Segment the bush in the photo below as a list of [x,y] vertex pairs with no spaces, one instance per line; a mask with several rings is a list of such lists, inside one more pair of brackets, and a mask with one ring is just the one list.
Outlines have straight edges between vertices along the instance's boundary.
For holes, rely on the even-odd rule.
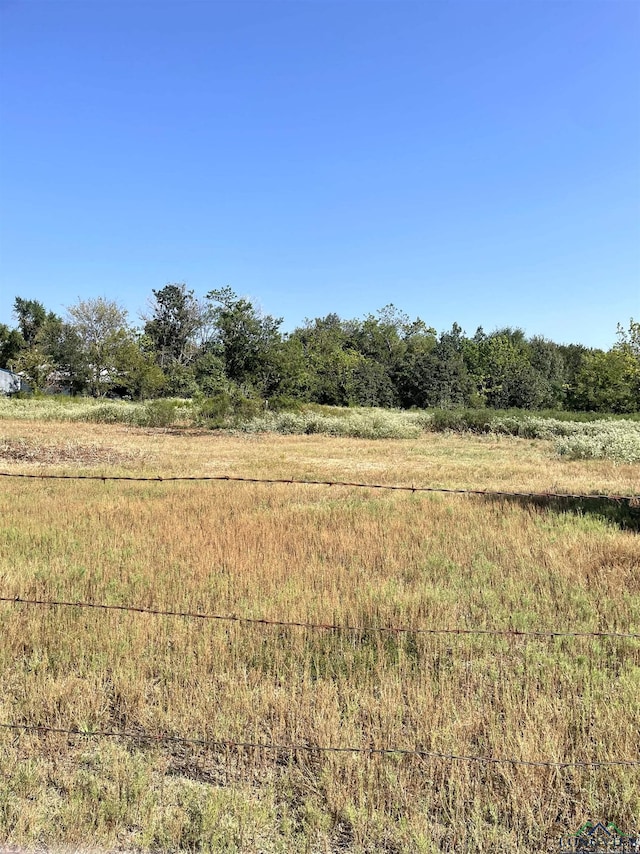
[[485,410],[474,410],[438,410],[434,411],[431,421],[431,429],[437,432],[449,430],[458,432],[467,431],[478,433],[487,433],[491,431],[491,415]]
[[558,455],[572,459],[610,459],[620,463],[633,463],[640,462],[640,426],[635,422],[594,422],[578,426],[586,428],[556,439],[554,447]]
[[419,419],[411,413],[377,409],[348,409],[341,416],[324,414],[318,411],[266,413],[241,425],[241,429],[246,432],[274,432],[284,434],[321,434],[335,436],[376,439],[389,438],[415,438],[423,432],[423,427]]
[[220,392],[213,396],[205,399],[197,404],[196,415],[196,420],[199,425],[213,427],[221,426],[231,409],[231,400],[228,392]]
[[195,415],[195,420],[198,425],[208,427],[212,429],[235,426],[245,421],[250,421],[264,411],[264,402],[259,398],[245,396],[239,389],[234,388],[228,391],[222,391],[211,397],[206,398],[197,404]]
[[139,422],[144,420],[144,426],[155,427],[169,427],[175,423],[177,414],[177,409],[180,404],[180,401],[169,399],[158,399],[147,402],[144,406],[144,412]]
[[280,412],[284,411],[289,412],[301,412],[303,409],[303,404],[299,399],[284,395],[277,395],[270,398],[267,402],[268,409],[273,412]]
[[137,413],[135,404],[111,402],[107,403],[98,403],[77,412],[76,417],[69,420],[108,424],[119,423],[136,424],[139,417]]

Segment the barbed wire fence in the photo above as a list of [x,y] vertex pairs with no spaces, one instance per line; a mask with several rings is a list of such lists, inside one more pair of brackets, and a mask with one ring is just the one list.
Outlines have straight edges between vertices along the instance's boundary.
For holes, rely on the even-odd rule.
[[640,633],[607,631],[523,630],[512,628],[495,629],[490,628],[399,626],[357,625],[309,622],[200,612],[157,608],[124,604],[115,604],[81,601],[49,600],[31,598],[0,596],[0,602],[22,605],[101,610],[210,621],[244,623],[249,625],[279,627],[364,635],[373,632],[393,634],[454,635],[480,635],[531,638],[603,638],[640,640]]
[[[150,744],[177,744],[208,749],[243,751],[265,751],[277,754],[343,754],[385,757],[415,757],[426,760],[563,769],[567,768],[640,767],[640,759],[618,759],[562,761],[521,759],[516,757],[482,756],[430,751],[421,748],[318,745],[309,743],[281,744],[264,741],[214,740],[172,734],[83,729],[70,726],[56,726],[0,721],[0,729],[16,733],[57,734],[75,738],[122,740]],[[522,637],[527,638],[605,638],[625,640],[640,640],[640,633],[605,631],[526,630],[512,628],[459,628],[411,626],[363,626],[288,620],[155,608],[126,604],[29,598],[18,596],[0,596],[0,603],[38,607],[87,609],[210,621],[239,623],[254,626],[300,628],[305,630],[362,634],[373,632],[395,634]],[[360,488],[418,493],[437,493],[502,498],[518,498],[540,500],[602,501],[628,504],[631,509],[640,509],[640,495],[625,495],[476,489],[372,483],[336,480],[314,480],[290,478],[262,478],[230,475],[156,476],[0,472],[0,477],[34,480],[115,481],[154,483],[197,482],[214,482]]]
[[632,508],[640,508],[640,494],[627,495],[600,493],[567,493],[552,491],[523,491],[443,487],[439,486],[421,486],[402,484],[384,484],[353,481],[286,478],[270,478],[229,475],[204,475],[148,476],[126,475],[73,474],[6,472],[0,472],[0,477],[23,479],[97,481],[108,482],[119,481],[153,483],[198,482],[219,482],[282,485],[345,487],[418,493],[434,493],[481,496],[488,497],[509,497],[545,500],[560,500],[589,501],[628,502]]
[[213,740],[160,733],[155,734],[121,731],[95,730],[2,722],[0,728],[6,730],[32,732],[42,734],[54,734],[95,739],[123,739],[153,744],[168,743],[209,748],[245,750],[260,750],[292,754],[300,752],[316,753],[354,754],[385,757],[399,756],[485,764],[504,764],[518,766],[556,768],[578,768],[623,766],[640,767],[640,760],[614,759],[586,761],[580,760],[567,762],[542,760],[527,760],[510,757],[488,756],[478,756],[431,751],[415,748],[390,747],[386,748],[347,746],[331,746],[305,743],[291,744],[278,744],[260,741]]

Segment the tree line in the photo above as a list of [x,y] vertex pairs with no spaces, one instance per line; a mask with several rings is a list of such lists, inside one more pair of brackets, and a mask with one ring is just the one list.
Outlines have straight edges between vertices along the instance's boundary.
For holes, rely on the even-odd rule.
[[207,397],[223,408],[262,405],[280,409],[303,401],[329,405],[432,408],[475,407],[578,410],[621,413],[640,412],[640,324],[632,319],[626,329],[619,325],[616,344],[607,351],[576,344],[559,344],[539,336],[527,337],[521,329],[505,328],[486,333],[480,328],[470,337],[456,324],[439,334],[419,318],[412,319],[392,304],[361,319],[343,319],[334,313],[311,320],[287,335],[280,330],[284,319],[264,313],[228,287],[210,291],[201,299],[183,283],[172,283],[152,292],[148,310],[137,327],[130,323],[126,310],[107,298],[79,299],[62,318],[37,301],[16,296],[14,304],[15,328],[0,323],[0,367],[18,372],[33,390],[140,399],[160,397]]

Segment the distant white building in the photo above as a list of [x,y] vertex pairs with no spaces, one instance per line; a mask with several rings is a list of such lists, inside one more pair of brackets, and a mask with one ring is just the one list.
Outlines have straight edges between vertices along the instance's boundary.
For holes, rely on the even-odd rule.
[[14,394],[23,391],[31,391],[29,386],[17,373],[4,369],[0,369],[0,394]]

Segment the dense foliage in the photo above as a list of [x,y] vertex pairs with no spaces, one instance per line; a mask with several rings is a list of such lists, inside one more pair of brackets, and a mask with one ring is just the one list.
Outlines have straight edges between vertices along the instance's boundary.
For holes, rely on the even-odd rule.
[[267,315],[228,288],[212,290],[201,300],[183,284],[170,284],[152,293],[147,314],[138,329],[130,324],[125,309],[105,298],[79,300],[62,319],[37,301],[17,297],[14,304],[16,329],[0,323],[0,367],[18,371],[34,390],[138,399],[170,397],[207,398],[211,416],[223,417],[230,413],[247,416],[262,409],[294,408],[297,402],[333,405],[420,408],[564,409],[627,414],[640,411],[640,323],[631,320],[628,329],[618,326],[618,342],[607,352],[574,344],[558,344],[538,336],[527,338],[521,329],[504,328],[486,334],[481,327],[470,337],[457,324],[439,334],[419,318],[413,320],[392,305],[362,319],[341,319],[336,313],[311,320],[287,335],[281,332],[282,319]]

